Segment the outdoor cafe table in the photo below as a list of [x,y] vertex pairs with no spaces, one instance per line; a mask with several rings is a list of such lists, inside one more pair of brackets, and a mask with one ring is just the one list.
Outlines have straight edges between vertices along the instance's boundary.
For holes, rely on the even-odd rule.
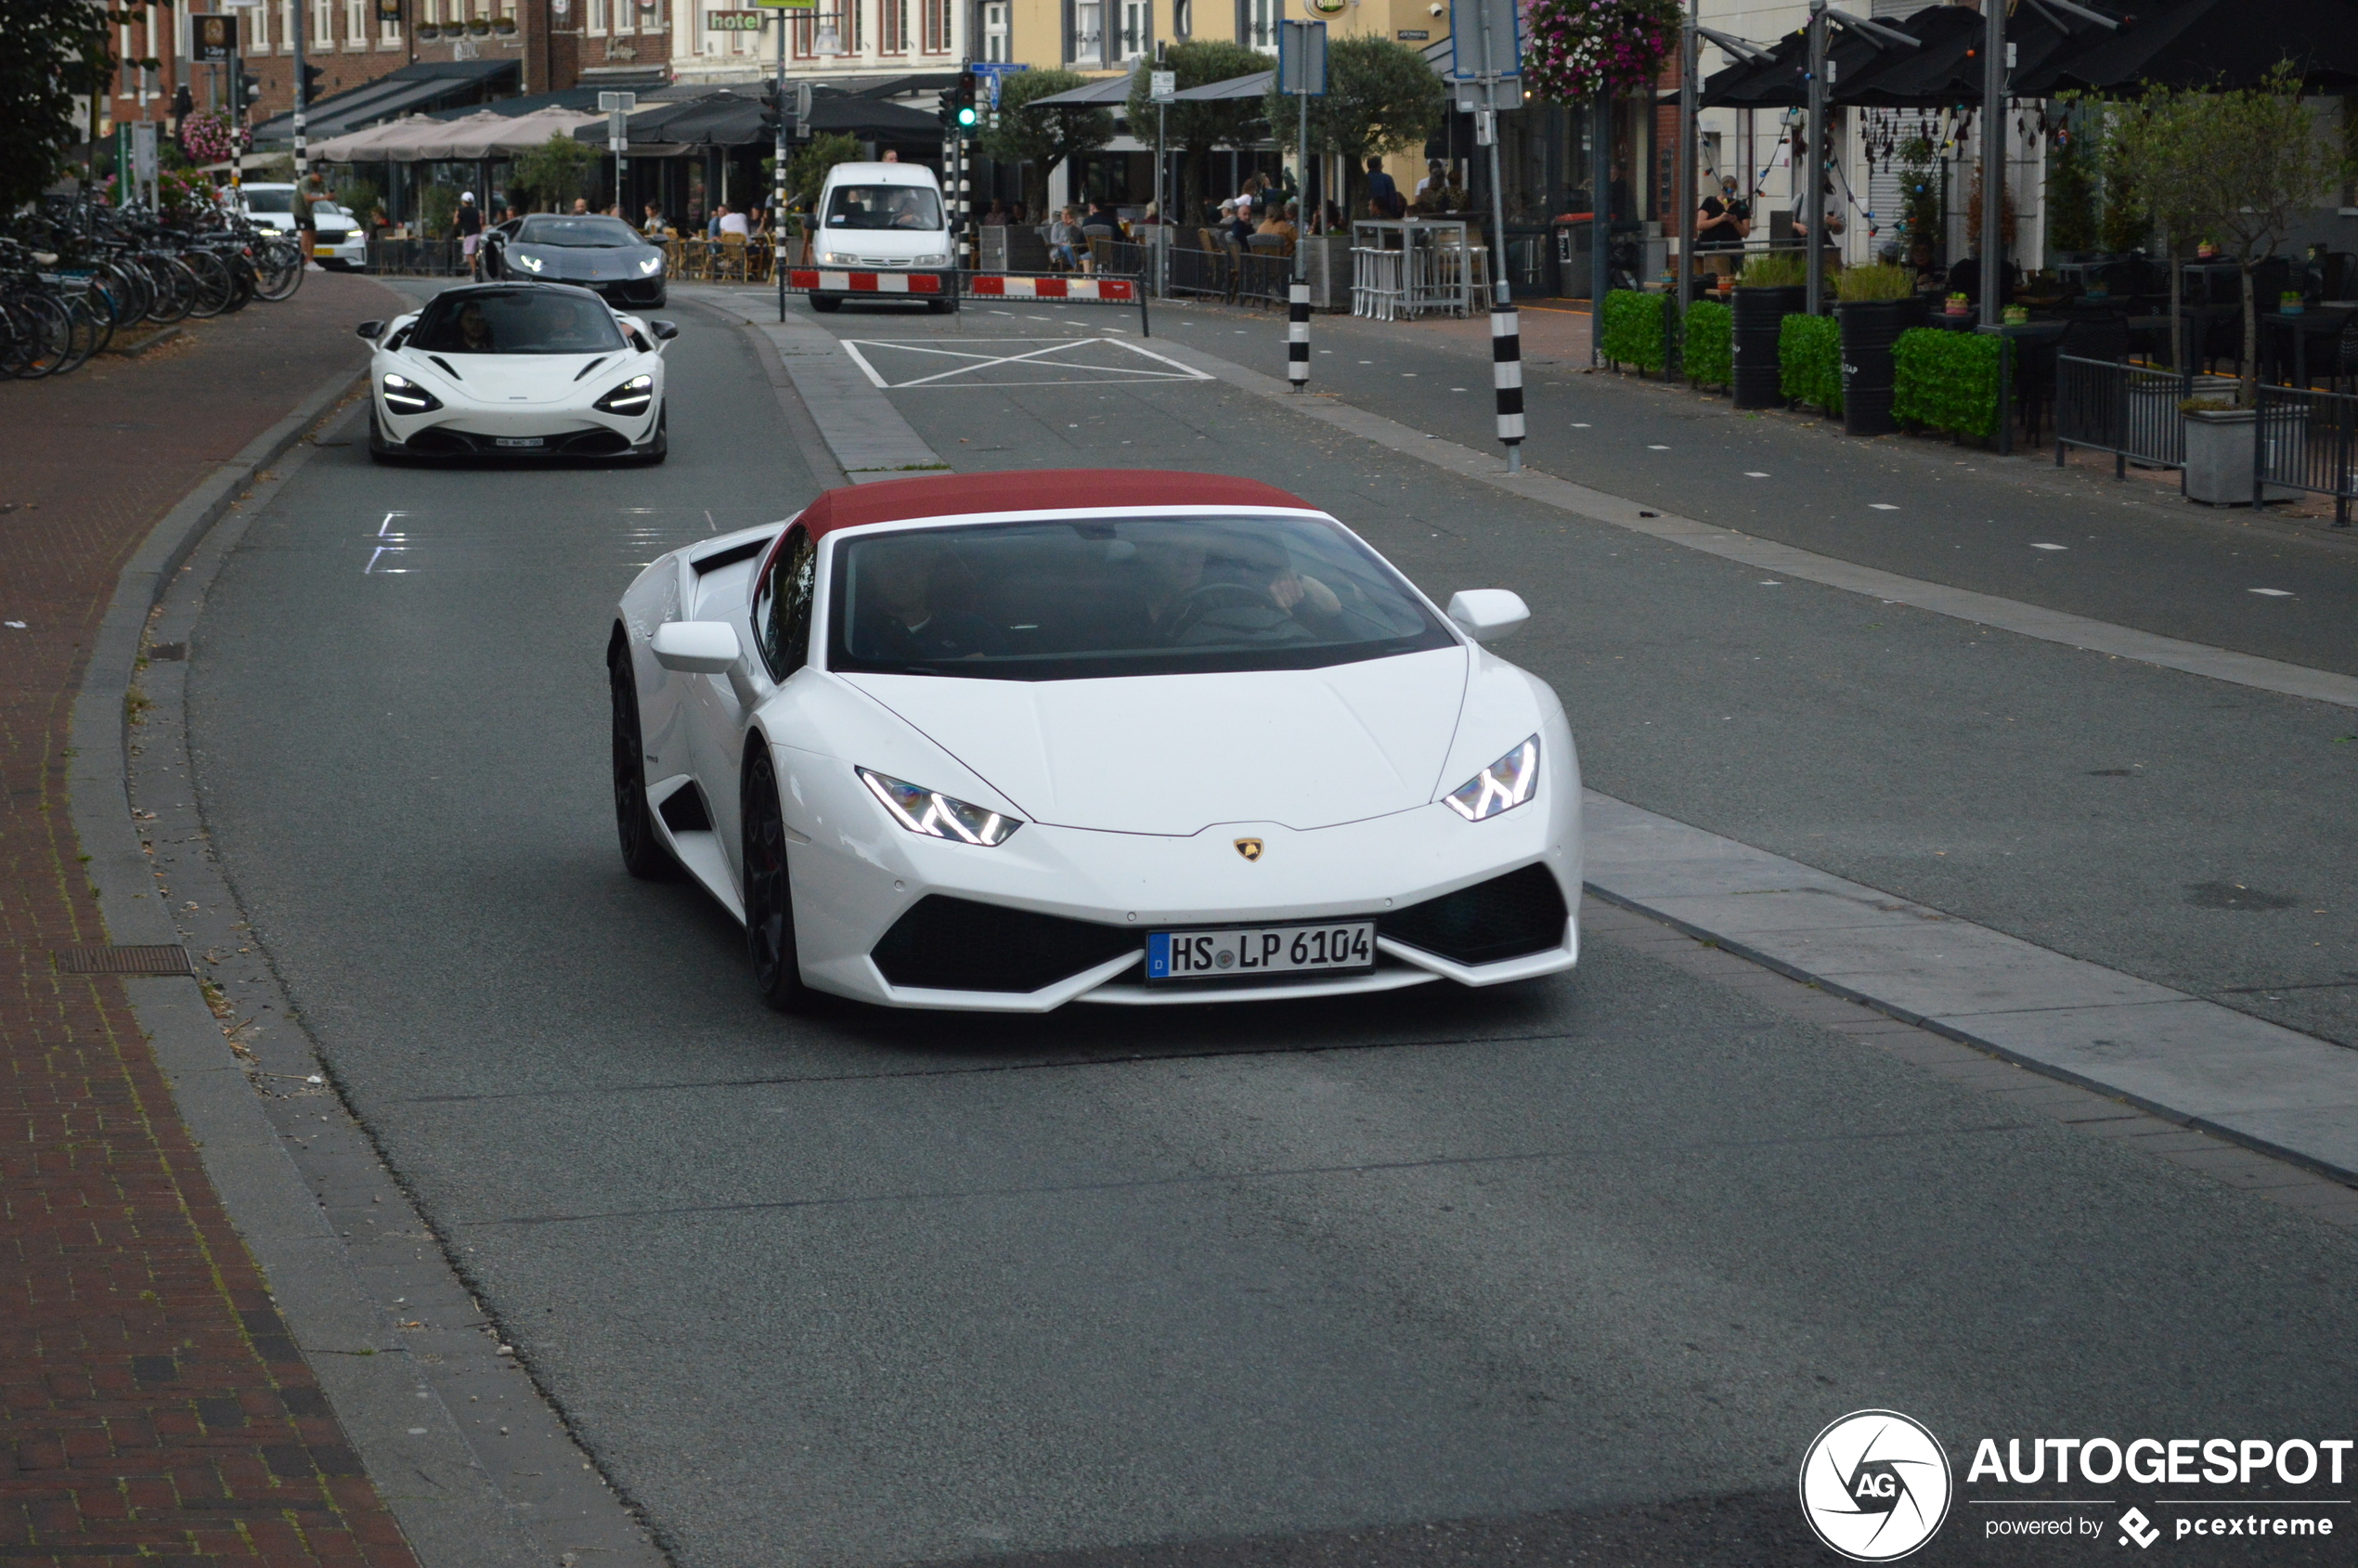
[[[2283,358],[2276,345],[2287,336],[2292,341],[2293,384],[2305,388],[2310,384],[2307,371],[2308,345],[2313,338],[2335,345],[2358,311],[2358,303],[2349,304],[2311,305],[2300,314],[2262,313],[2259,317],[2262,364],[2281,370]],[[2340,367],[2338,355],[2329,357],[2333,380],[2339,382]]]
[[[1473,313],[1472,255],[1469,251],[1468,224],[1462,220],[1446,219],[1357,220],[1353,223],[1354,252],[1391,252],[1402,254],[1400,283],[1393,309],[1402,316],[1414,316],[1432,310],[1445,310],[1461,317]],[[1367,288],[1374,279],[1364,282],[1354,277],[1354,287]]]

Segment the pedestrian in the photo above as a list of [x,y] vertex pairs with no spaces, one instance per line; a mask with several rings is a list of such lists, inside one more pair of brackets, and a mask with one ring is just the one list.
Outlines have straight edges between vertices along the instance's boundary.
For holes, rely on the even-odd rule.
[[1368,209],[1372,216],[1381,219],[1397,219],[1405,214],[1406,203],[1393,178],[1384,170],[1381,158],[1371,154],[1366,161]]
[[1436,194],[1447,187],[1446,163],[1439,159],[1428,160],[1428,175],[1419,181],[1415,188],[1415,194],[1420,203],[1430,195]]
[[641,232],[649,238],[654,239],[663,237],[667,225],[662,214],[659,204],[654,201],[645,203]]
[[1751,228],[1749,207],[1738,198],[1733,176],[1723,176],[1717,192],[1704,196],[1696,213],[1694,247],[1700,259],[1713,271],[1730,270],[1728,253],[1742,252]]
[[888,163],[896,163],[900,161],[897,149],[887,149],[882,153],[880,161]]
[[590,209],[586,198],[577,197],[573,201],[572,211],[572,215],[590,215]]
[[292,201],[292,214],[308,270],[322,271],[315,258],[317,246],[316,219],[313,209],[315,203],[329,201],[330,195],[321,175],[315,168],[298,183]]
[[473,193],[469,191],[461,193],[460,202],[454,215],[454,229],[460,239],[461,253],[466,261],[471,278],[480,278],[480,263],[479,253],[484,227],[484,218]]

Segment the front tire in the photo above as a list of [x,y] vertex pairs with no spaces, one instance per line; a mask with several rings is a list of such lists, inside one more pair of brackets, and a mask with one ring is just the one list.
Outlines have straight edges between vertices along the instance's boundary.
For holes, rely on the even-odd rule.
[[744,891],[746,936],[757,991],[770,1007],[782,1012],[805,1012],[814,1004],[815,994],[801,979],[794,922],[785,831],[774,768],[764,739],[757,732],[747,736],[749,758],[745,771],[742,798]]
[[841,307],[842,296],[815,294],[809,296],[811,308],[819,313],[834,313]]
[[659,415],[654,438],[646,451],[639,455],[635,460],[638,465],[650,467],[663,464],[667,457],[667,403]]
[[617,629],[608,654],[612,718],[612,777],[619,848],[625,866],[632,876],[650,881],[669,880],[677,865],[654,822],[645,791],[643,746],[631,656],[622,633]]

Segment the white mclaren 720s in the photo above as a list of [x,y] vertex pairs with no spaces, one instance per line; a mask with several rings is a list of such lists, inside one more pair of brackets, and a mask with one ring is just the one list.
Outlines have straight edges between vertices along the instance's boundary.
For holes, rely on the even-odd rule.
[[623,595],[609,643],[614,790],[623,860],[642,877],[688,873],[745,925],[758,990],[786,1010],[823,991],[887,1006],[1042,1012],[1073,1002],[1139,1004],[1315,997],[1449,981],[1481,987],[1566,971],[1577,960],[1581,790],[1572,732],[1552,689],[1483,647],[1527,619],[1522,600],[1499,589],[1458,592],[1444,610],[1332,516],[1267,484],[1217,475],[1137,471],[1028,471],[887,481],[823,493],[794,519],[699,542],[654,561]]

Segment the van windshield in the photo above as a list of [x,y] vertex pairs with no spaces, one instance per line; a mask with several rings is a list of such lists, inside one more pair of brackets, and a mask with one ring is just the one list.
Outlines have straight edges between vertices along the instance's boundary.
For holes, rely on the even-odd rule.
[[848,185],[836,188],[826,210],[825,224],[828,228],[876,230],[939,230],[944,227],[939,196],[931,188],[897,185]]

